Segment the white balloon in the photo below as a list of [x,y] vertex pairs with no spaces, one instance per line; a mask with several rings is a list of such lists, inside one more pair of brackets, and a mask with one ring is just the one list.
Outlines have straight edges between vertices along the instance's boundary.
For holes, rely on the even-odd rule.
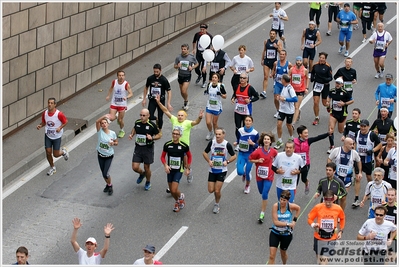
[[211,41],[210,36],[206,34],[205,34],[201,36],[199,40],[199,43],[202,48],[205,49],[210,45]]
[[394,122],[394,126],[397,130],[398,128],[398,117],[395,117]]
[[203,57],[205,60],[209,62],[213,60],[215,56],[214,52],[210,49],[206,49],[203,53]]
[[213,37],[212,42],[213,47],[215,50],[216,51],[220,49],[221,49],[224,44],[224,39],[221,35],[217,35]]

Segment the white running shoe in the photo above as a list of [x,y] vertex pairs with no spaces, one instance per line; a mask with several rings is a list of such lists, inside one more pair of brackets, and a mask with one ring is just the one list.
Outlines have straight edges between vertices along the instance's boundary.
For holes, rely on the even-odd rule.
[[378,73],[374,76],[376,80],[377,79],[380,77],[380,73],[376,72]]
[[348,57],[349,55],[349,51],[345,51],[344,56],[344,57]]
[[338,49],[338,53],[342,53],[343,49],[344,51],[345,46],[340,46],[339,51]]
[[362,43],[368,42],[367,41],[367,39],[365,38],[363,38]]
[[356,200],[353,204],[352,202],[352,208],[356,208],[360,206],[361,201],[360,200]]
[[66,148],[67,147],[62,147],[61,149],[63,153],[63,156],[66,162],[69,158],[69,153]]
[[249,194],[250,192],[250,186],[248,185],[246,185],[244,191],[245,194]]
[[189,108],[189,101],[186,101],[188,102],[184,104],[182,108],[183,108],[183,110],[187,111]]
[[187,181],[188,183],[192,183],[193,179],[192,169],[190,169],[190,172],[187,176]]
[[382,70],[379,75],[379,78],[383,78],[384,76],[384,72]]
[[213,212],[214,214],[218,214],[220,210],[219,204],[217,204],[215,203],[213,208]]
[[47,173],[48,176],[50,176],[56,173],[56,167],[54,166],[55,167],[51,167]]
[[266,97],[267,99],[267,95],[265,91],[261,91],[263,92],[260,94],[261,97],[265,99]]
[[206,139],[206,141],[210,141],[212,139],[213,135],[213,131],[211,131],[207,134]]

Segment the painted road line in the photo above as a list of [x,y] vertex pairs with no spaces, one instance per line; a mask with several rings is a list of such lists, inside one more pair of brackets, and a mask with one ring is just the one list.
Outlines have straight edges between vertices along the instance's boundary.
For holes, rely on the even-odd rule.
[[154,260],[158,260],[162,258],[178,240],[187,230],[189,228],[186,226],[182,226],[176,233],[161,249],[154,257]]

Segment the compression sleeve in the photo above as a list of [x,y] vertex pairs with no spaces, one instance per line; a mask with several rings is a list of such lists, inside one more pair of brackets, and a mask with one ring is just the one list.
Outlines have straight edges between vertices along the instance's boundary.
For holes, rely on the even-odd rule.
[[162,152],[160,159],[163,164],[167,163],[166,162],[166,159],[165,159],[167,152],[163,151]]

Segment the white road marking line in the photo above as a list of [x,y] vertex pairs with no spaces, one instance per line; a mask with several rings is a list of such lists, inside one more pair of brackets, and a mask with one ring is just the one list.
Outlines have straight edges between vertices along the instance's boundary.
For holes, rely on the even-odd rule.
[[176,233],[161,249],[154,257],[154,260],[158,260],[162,258],[168,251],[188,229],[188,226],[182,226]]

